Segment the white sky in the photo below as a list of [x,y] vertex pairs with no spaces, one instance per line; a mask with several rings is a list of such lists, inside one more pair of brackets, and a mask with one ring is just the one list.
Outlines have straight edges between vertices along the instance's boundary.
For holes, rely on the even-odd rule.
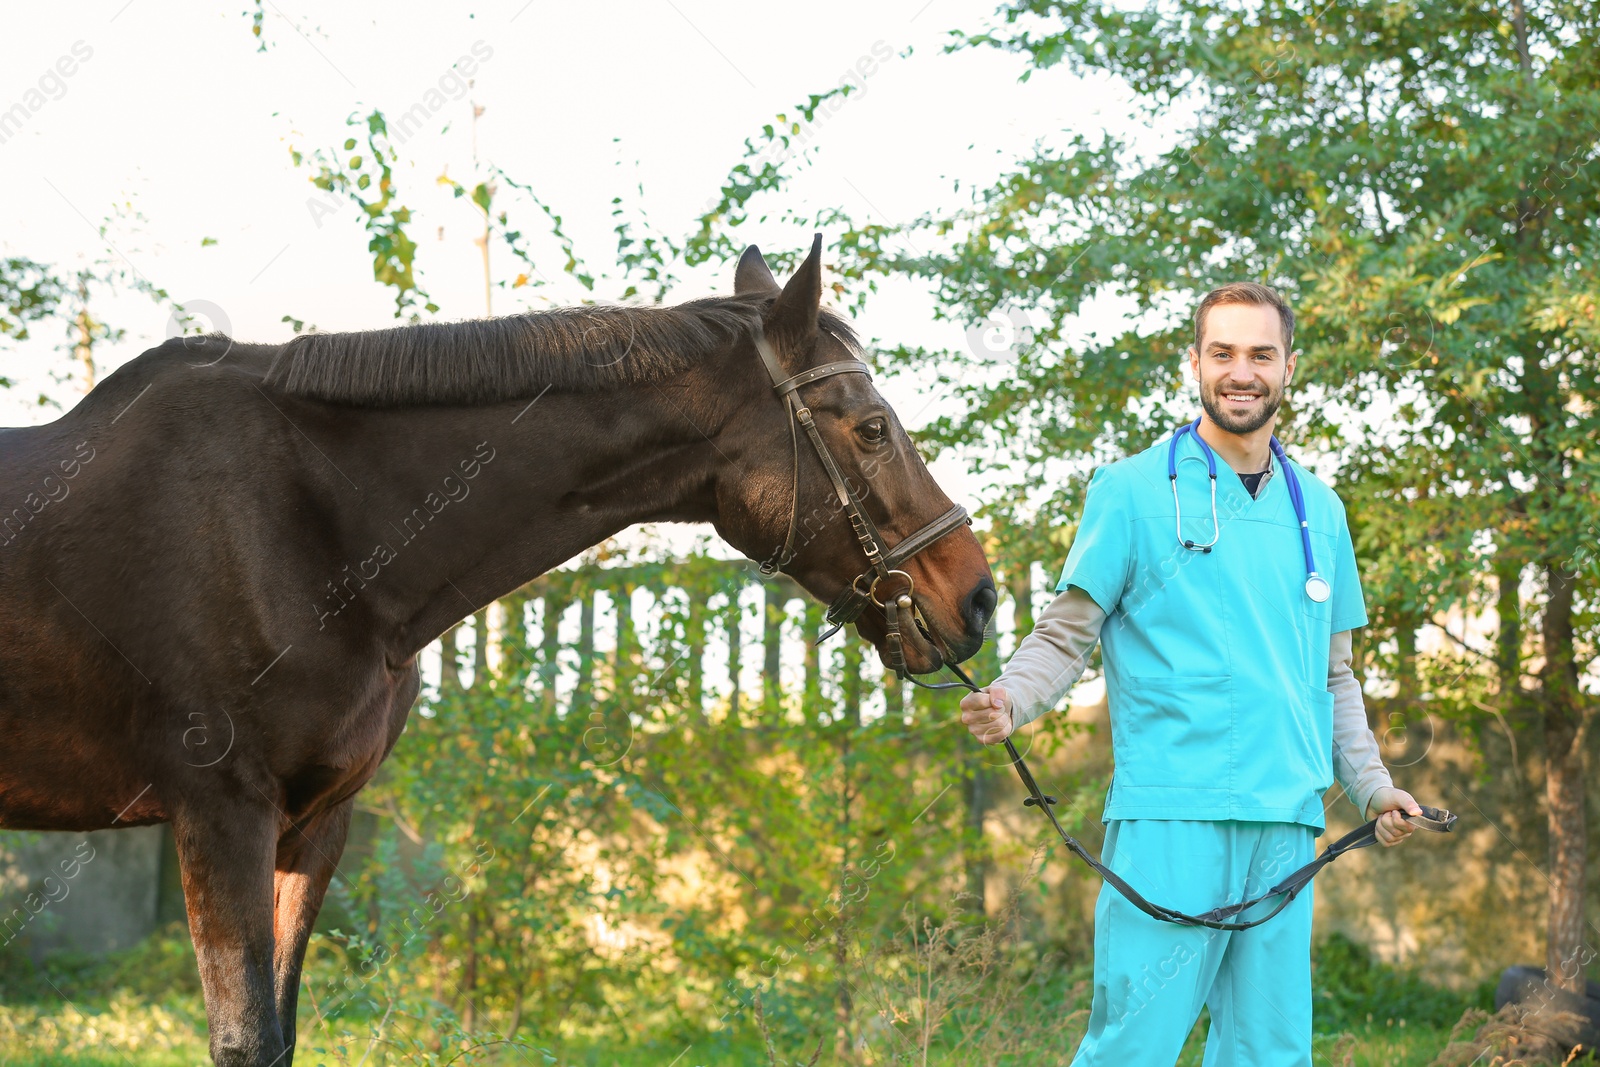
[[[314,12],[267,3],[261,54],[237,5],[200,15],[152,0],[33,6],[10,14],[0,54],[0,108],[44,102],[0,148],[0,190],[8,207],[0,254],[29,256],[66,270],[107,257],[123,260],[181,302],[215,305],[234,336],[259,342],[288,338],[287,313],[329,331],[392,325],[391,292],[376,283],[353,205],[331,213],[287,150],[337,146],[346,137],[345,117],[378,105],[394,119],[445,80],[445,101],[424,133],[406,140],[397,179],[404,201],[415,208],[420,276],[448,320],[484,311],[475,209],[434,182],[443,169],[465,181],[472,172],[470,98],[487,108],[479,124],[480,155],[532,187],[560,214],[593,274],[615,276],[612,198],[620,195],[674,239],[685,234],[751,136],[794,103],[833,86],[865,57],[876,63],[864,86],[811,137],[815,160],[771,213],[840,204],[862,221],[897,222],[965,201],[966,191],[1062,128],[1097,129],[1102,99],[1117,122],[1124,111],[1107,93],[1057,71],[1019,85],[1020,59],[988,50],[940,54],[951,27],[982,28],[993,5],[962,0],[810,4],[805,8],[678,0],[573,5],[521,0],[478,7],[413,3],[385,5],[323,4]],[[0,397],[0,425],[45,422],[59,412],[33,403],[42,390],[70,407],[75,391],[50,380],[66,364],[49,325],[21,354],[0,354],[0,372],[21,384]],[[962,325],[933,322],[928,295],[904,283],[875,298],[857,324],[865,337],[954,349],[967,344]],[[495,293],[497,314],[592,296],[560,272],[561,257],[536,213],[502,189],[553,285]],[[128,337],[101,357],[108,370],[163,338],[169,316],[141,296],[99,308]],[[919,382],[890,380],[880,386],[912,431],[942,409]],[[810,242],[807,230],[775,220],[745,227],[745,238],[770,249],[798,249]],[[731,268],[695,271],[669,301],[731,289]],[[92,55],[42,95],[27,95],[73,46]],[[952,495],[975,505],[976,485],[952,462],[934,469]],[[450,82],[450,66],[475,47],[483,55],[470,95]],[[128,203],[144,220],[122,214],[103,242],[94,227]],[[615,298],[621,284],[603,279],[593,298]],[[495,256],[498,277],[509,277],[514,265],[503,251]]]

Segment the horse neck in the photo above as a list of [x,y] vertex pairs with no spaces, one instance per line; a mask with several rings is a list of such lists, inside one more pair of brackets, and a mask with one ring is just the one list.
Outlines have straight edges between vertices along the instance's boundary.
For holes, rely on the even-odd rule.
[[348,539],[346,566],[339,567],[318,611],[340,608],[354,572],[372,617],[397,657],[408,658],[457,621],[630,525],[650,521],[709,522],[716,518],[716,477],[728,458],[716,442],[722,427],[745,398],[713,364],[660,384],[594,393],[547,393],[534,398],[473,408],[415,408],[366,413],[361,428],[347,439],[379,467],[356,478],[363,488],[359,515],[345,516],[364,535]]

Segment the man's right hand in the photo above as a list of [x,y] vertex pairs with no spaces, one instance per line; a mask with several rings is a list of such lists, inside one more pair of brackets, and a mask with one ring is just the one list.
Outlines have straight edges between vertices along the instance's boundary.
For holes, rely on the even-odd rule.
[[990,686],[980,691],[968,694],[961,700],[962,721],[979,741],[985,744],[996,744],[1006,739],[1013,731],[1009,696],[1002,687]]

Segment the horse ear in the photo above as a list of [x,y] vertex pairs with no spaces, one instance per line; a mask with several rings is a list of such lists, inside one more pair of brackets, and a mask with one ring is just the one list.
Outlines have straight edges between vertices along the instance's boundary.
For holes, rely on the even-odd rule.
[[774,303],[767,321],[768,329],[783,336],[787,341],[798,349],[808,352],[815,341],[818,331],[818,315],[821,300],[822,236],[819,232],[815,236],[810,253],[786,284]]
[[777,292],[780,288],[757,246],[752,244],[743,253],[736,268],[734,283],[734,294],[750,292]]

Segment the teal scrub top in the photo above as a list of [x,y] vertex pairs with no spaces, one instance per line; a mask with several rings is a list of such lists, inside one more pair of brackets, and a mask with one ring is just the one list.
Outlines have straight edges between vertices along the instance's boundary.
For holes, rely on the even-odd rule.
[[[1331,584],[1331,597],[1320,605],[1305,595],[1306,565],[1296,517],[1282,471],[1276,471],[1255,500],[1219,455],[1215,507],[1221,536],[1209,554],[1184,548],[1178,542],[1172,489],[1167,470],[1168,435],[1143,452],[1095,470],[1088,487],[1082,518],[1056,590],[1079,586],[1108,613],[1101,634],[1115,764],[1102,818],[1281,821],[1325,829],[1322,798],[1332,783],[1332,695],[1327,688],[1330,635],[1368,623],[1343,503],[1330,487],[1290,460],[1301,483],[1317,569]],[[1204,545],[1213,538],[1210,486],[1204,454],[1191,432],[1179,443],[1177,473],[1184,537]]]

